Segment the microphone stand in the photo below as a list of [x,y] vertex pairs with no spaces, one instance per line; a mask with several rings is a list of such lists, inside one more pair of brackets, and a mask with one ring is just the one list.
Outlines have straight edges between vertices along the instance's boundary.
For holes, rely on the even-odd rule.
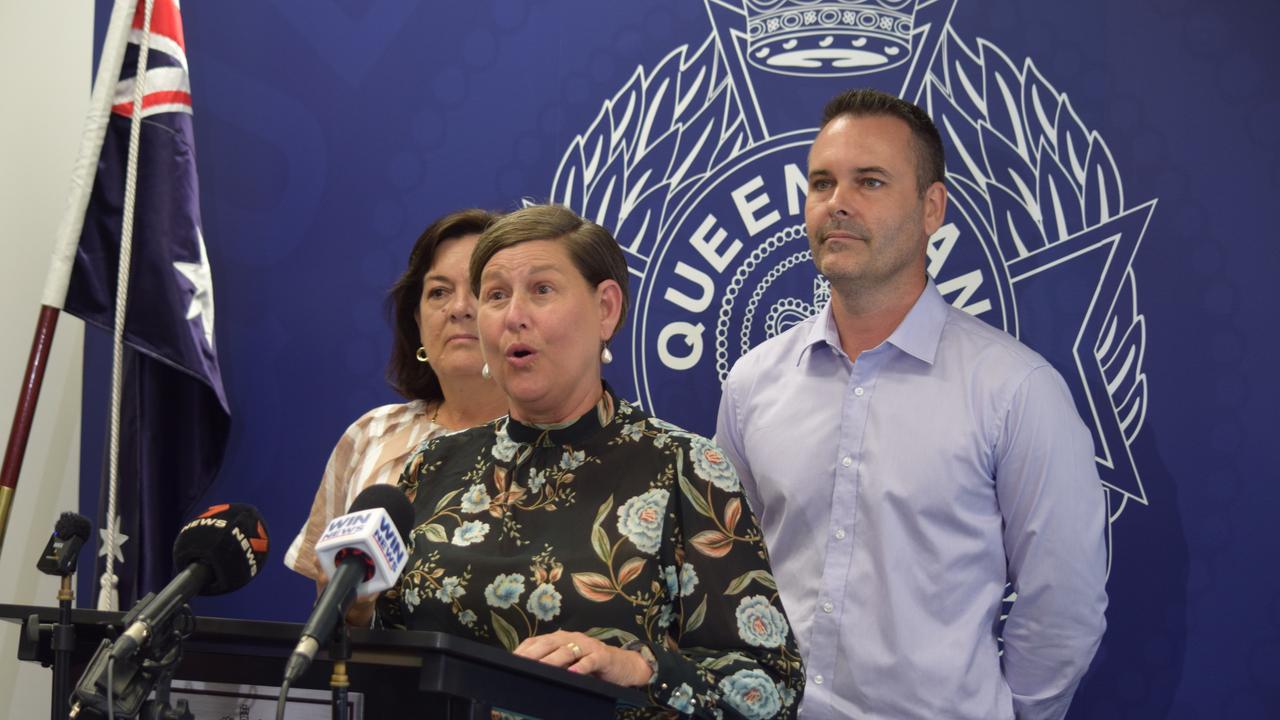
[[349,720],[348,690],[350,682],[347,672],[347,662],[351,656],[351,650],[349,636],[345,619],[340,618],[335,627],[334,635],[330,643],[329,652],[333,665],[330,681],[332,692],[332,720]]
[[54,653],[53,678],[53,701],[51,705],[51,720],[64,720],[68,717],[71,692],[71,669],[72,655],[75,645],[75,628],[71,621],[71,612],[74,593],[71,575],[62,575],[61,586],[57,596],[59,603],[58,622],[53,626],[52,645]]

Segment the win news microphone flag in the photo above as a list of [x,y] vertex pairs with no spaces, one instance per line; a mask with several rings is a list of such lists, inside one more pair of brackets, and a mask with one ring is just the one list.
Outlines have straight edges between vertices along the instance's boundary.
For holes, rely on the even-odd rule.
[[[216,354],[213,285],[201,226],[190,89],[182,21],[177,0],[116,0],[95,82],[94,95],[44,301],[116,334],[116,375],[109,449],[119,460],[107,463],[99,501],[98,608],[114,610],[132,605],[139,596],[164,586],[171,576],[173,537],[213,479],[221,463],[229,431],[230,415]],[[132,258],[122,269],[121,256]]]

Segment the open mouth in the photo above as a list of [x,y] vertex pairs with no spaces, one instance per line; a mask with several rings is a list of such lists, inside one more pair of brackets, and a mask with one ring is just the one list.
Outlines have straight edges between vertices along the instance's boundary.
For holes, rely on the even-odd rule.
[[514,344],[508,347],[506,354],[507,358],[514,361],[519,361],[524,360],[534,355],[535,351],[531,348],[522,344]]

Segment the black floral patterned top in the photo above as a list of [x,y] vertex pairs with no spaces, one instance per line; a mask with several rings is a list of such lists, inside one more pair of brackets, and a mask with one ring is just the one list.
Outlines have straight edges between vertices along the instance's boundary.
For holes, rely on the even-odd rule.
[[593,410],[567,426],[539,427],[504,418],[477,428],[425,441],[411,458],[399,483],[416,507],[410,560],[398,585],[379,599],[379,622],[385,626],[446,632],[513,649],[527,637],[559,630],[578,631],[617,645],[641,642],[654,654],[659,667],[646,691],[657,708],[716,718],[793,718],[804,683],[801,659],[780,602],[757,521],[746,505],[734,469],[712,442],[645,414],[607,391]]

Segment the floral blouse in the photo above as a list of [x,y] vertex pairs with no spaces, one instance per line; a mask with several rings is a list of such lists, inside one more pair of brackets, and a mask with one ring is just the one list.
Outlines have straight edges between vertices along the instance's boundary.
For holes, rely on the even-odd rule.
[[594,409],[570,425],[530,426],[506,417],[463,432],[425,441],[412,456],[399,483],[416,508],[410,559],[398,585],[379,599],[378,620],[385,626],[447,632],[513,650],[524,638],[561,629],[582,632],[618,646],[647,646],[657,661],[657,671],[646,690],[655,707],[716,718],[793,718],[804,683],[802,664],[780,601],[758,524],[745,503],[735,471],[713,442],[650,416],[607,391]]

